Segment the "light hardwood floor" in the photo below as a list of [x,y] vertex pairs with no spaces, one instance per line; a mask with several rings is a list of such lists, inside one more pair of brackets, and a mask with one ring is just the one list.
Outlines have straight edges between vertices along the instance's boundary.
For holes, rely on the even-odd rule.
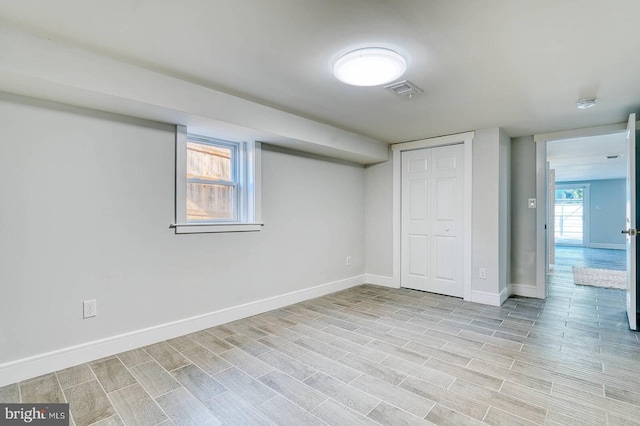
[[636,334],[626,327],[623,291],[575,286],[564,269],[550,276],[550,298],[546,301],[512,297],[500,307],[485,306],[443,296],[404,289],[392,289],[366,285],[57,372],[0,389],[0,402],[69,402],[75,425],[223,424],[228,425],[411,425],[415,424],[462,425],[488,424],[499,425],[640,425],[640,345]]

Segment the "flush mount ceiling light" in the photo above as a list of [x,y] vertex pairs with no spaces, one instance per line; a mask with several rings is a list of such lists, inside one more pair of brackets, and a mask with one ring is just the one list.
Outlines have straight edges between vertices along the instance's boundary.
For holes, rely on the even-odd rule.
[[389,83],[397,79],[405,73],[406,69],[406,61],[402,56],[391,50],[383,48],[362,48],[350,52],[342,56],[334,65],[334,74],[337,79],[347,84],[358,86],[375,86]]
[[582,109],[587,109],[592,107],[596,105],[597,99],[595,98],[588,98],[586,99],[582,99],[578,101],[577,102],[577,108]]

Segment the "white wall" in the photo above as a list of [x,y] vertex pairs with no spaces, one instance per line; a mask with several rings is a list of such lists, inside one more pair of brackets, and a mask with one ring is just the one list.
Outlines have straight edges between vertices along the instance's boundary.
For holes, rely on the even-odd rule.
[[[52,351],[308,288],[360,276],[364,273],[364,167],[319,159],[265,147],[263,154],[263,231],[256,233],[177,235],[168,227],[174,220],[174,130],[172,126],[64,106],[10,95],[0,95],[0,193],[3,202],[0,211],[0,280],[3,289],[0,299],[0,377],[2,365]],[[82,320],[82,300],[97,298],[98,317]],[[345,256],[352,256],[353,266],[345,266]]]
[[393,276],[393,183],[392,175],[393,162],[389,161],[383,163],[367,166],[365,170],[365,247],[366,257],[365,270],[370,277],[370,282],[380,284],[388,284]]
[[511,138],[500,128],[499,139],[499,198],[498,215],[499,221],[498,225],[499,233],[499,291],[505,291],[511,282],[511,195]]
[[[510,166],[510,140],[499,128],[476,130],[473,142],[473,201],[472,224],[473,228],[472,241],[472,300],[480,300],[485,296],[491,298],[506,289],[507,283],[509,236],[508,231],[509,217],[508,170]],[[479,268],[485,268],[487,273],[486,279],[480,279],[479,274]]]
[[[536,276],[536,209],[528,209],[528,198],[536,198],[536,146],[532,136],[527,136],[512,139],[511,174],[511,195],[512,199],[511,206],[511,234],[512,238],[511,249],[511,281],[513,286],[522,287],[529,292],[528,295],[535,296]],[[538,200],[539,204],[538,208],[544,208],[544,200]]]

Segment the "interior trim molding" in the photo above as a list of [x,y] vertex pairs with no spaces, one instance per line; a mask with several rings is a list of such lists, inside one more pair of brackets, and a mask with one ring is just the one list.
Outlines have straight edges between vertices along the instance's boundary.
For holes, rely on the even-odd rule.
[[523,297],[538,298],[538,294],[537,289],[535,284],[512,284],[508,287],[510,287],[510,291],[511,295],[514,295]]
[[399,283],[395,281],[393,277],[383,276],[372,274],[365,274],[364,282],[370,284],[386,287],[393,288],[400,288]]
[[627,127],[627,122],[607,125],[539,134],[534,135],[534,141],[536,145],[536,196],[537,200],[536,221],[536,278],[537,298],[545,299],[547,294],[546,275],[549,269],[548,256],[546,222],[547,224],[548,192],[547,142],[558,140],[611,134],[625,132]]
[[626,250],[626,248],[625,244],[605,243],[590,243],[585,245],[587,248],[606,249],[622,250]]
[[332,282],[223,309],[200,315],[104,338],[9,362],[0,365],[0,387],[87,362],[180,336],[286,306],[317,297],[364,284],[366,275],[360,275]]
[[401,159],[402,151],[409,150],[430,148],[458,144],[464,144],[464,216],[463,223],[465,237],[463,253],[464,259],[464,265],[462,273],[464,284],[464,300],[474,301],[471,288],[472,284],[472,202],[473,167],[472,142],[475,136],[475,131],[431,138],[408,142],[400,143],[392,145],[393,189],[393,196],[392,200],[393,208],[392,220],[393,226],[393,280],[398,286],[402,287],[400,270],[401,260],[401,174],[402,170]]
[[499,293],[495,293],[473,290],[471,293],[471,302],[489,305],[494,306],[501,306],[504,301],[509,297],[510,293],[510,289],[508,286]]

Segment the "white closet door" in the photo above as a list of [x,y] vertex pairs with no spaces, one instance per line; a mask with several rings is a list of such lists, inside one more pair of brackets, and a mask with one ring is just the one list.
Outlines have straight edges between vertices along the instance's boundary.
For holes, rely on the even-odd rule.
[[464,231],[463,227],[464,191],[464,156],[463,145],[449,146],[402,152],[402,208],[401,283],[403,287],[411,288],[459,297],[463,297],[463,253]]

